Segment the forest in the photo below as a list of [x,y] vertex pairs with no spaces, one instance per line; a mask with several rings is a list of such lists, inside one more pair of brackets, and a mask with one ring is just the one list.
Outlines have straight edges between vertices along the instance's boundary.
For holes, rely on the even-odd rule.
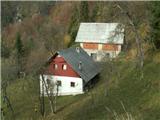
[[[112,120],[160,120],[160,60],[160,2],[135,2],[99,1],[78,1],[74,2],[58,1],[35,1],[37,2],[25,1],[21,2],[17,1],[1,1],[1,92],[1,114],[3,114],[2,120],[8,120],[12,119],[19,120],[59,120],[63,119],[74,120],[105,120],[103,119]],[[49,105],[48,98],[45,98],[45,114],[42,116],[39,99],[39,76],[46,62],[56,51],[74,46],[80,46],[74,42],[76,37],[79,26],[81,22],[113,23],[121,23],[125,25],[125,43],[122,51],[118,57],[112,61],[106,61],[102,63],[104,68],[100,75],[100,80],[96,86],[88,92],[83,95],[58,97],[57,102],[57,113],[52,114]]]

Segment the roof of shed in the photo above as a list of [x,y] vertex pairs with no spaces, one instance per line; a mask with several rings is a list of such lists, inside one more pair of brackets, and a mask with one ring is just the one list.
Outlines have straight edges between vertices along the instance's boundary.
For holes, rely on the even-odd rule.
[[101,43],[108,43],[123,44],[124,36],[124,25],[123,25],[119,23],[81,23],[77,34],[76,39],[75,41],[78,42],[84,42]]
[[[96,76],[99,72],[100,74],[100,69],[99,65],[95,62],[93,60],[83,49],[79,47],[79,51],[81,52],[77,52],[76,49],[77,48],[72,47],[67,49],[66,49],[56,52],[60,55],[65,59],[67,63],[71,65],[71,66],[81,77],[85,82],[86,83]],[[79,67],[79,63],[81,62],[82,69],[80,71]]]

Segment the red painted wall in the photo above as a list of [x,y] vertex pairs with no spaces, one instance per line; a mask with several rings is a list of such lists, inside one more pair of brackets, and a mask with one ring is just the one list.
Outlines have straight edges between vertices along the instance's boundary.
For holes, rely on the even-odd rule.
[[[52,61],[49,66],[48,71],[49,73],[54,75],[61,76],[77,77],[80,77],[72,68],[64,59],[65,58],[61,57],[56,56]],[[67,65],[67,69],[65,70],[62,69],[62,65],[65,64]],[[54,68],[54,64],[57,64],[58,66],[58,68],[56,69]]]
[[[102,44],[102,50],[114,51],[118,51],[118,45],[114,44]],[[86,49],[92,49],[97,50],[98,48],[98,43],[83,43],[83,48]]]
[[98,49],[98,44],[96,43],[83,43],[83,48],[86,49]]
[[114,44],[103,44],[102,49],[105,50],[114,51],[118,51],[118,45]]

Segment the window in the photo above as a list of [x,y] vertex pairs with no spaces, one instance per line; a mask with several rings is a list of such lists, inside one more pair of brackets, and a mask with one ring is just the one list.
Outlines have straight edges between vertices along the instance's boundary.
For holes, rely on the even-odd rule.
[[59,80],[57,80],[57,86],[62,86],[62,82]]
[[48,87],[52,86],[51,85],[51,80],[49,79],[46,80]]
[[62,67],[63,70],[66,70],[67,69],[67,65],[65,64],[63,64]]
[[106,53],[106,57],[109,58],[110,58],[110,54],[108,53]]
[[75,87],[75,82],[71,82],[70,86],[73,87]]
[[96,53],[91,53],[91,57],[92,57],[94,61],[95,59],[96,61],[97,57]]
[[58,69],[58,65],[56,64],[54,64],[54,69]]

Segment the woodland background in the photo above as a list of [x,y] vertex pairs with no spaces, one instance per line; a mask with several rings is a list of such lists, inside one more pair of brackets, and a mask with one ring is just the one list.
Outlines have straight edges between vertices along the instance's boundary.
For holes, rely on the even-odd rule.
[[[57,1],[35,2],[2,1],[1,4],[1,68],[2,84],[6,83],[10,86],[20,83],[25,84],[25,81],[34,80],[38,80],[41,66],[53,55],[56,51],[73,46],[77,46],[74,41],[80,24],[82,22],[102,22],[111,23],[116,22],[121,23],[125,25],[125,44],[123,50],[118,59],[123,58],[125,62],[121,62],[124,64],[129,64],[134,63],[137,56],[136,41],[135,43],[136,36],[132,26],[130,24],[126,15],[129,15],[134,24],[137,31],[140,37],[142,44],[144,55],[145,63],[149,61],[154,66],[153,68],[157,74],[154,76],[158,75],[157,71],[160,55],[159,56],[160,44],[160,2],[102,2],[87,2],[89,1],[81,2],[80,1],[74,2],[61,2]],[[125,12],[124,14],[117,6],[118,5],[122,7]],[[14,101],[13,94],[9,93],[10,99]],[[15,91],[13,90],[17,88],[15,86],[7,89]],[[155,112],[157,117],[154,119],[158,118],[159,114]],[[103,75],[102,79],[112,79],[110,78],[103,78]],[[18,80],[25,79],[23,82]],[[127,63],[132,60],[134,62]],[[106,71],[101,73],[104,75]],[[157,111],[160,109],[156,107]],[[160,85],[158,80],[157,84]],[[156,62],[156,64],[152,63]],[[17,110],[19,109],[15,107]]]

